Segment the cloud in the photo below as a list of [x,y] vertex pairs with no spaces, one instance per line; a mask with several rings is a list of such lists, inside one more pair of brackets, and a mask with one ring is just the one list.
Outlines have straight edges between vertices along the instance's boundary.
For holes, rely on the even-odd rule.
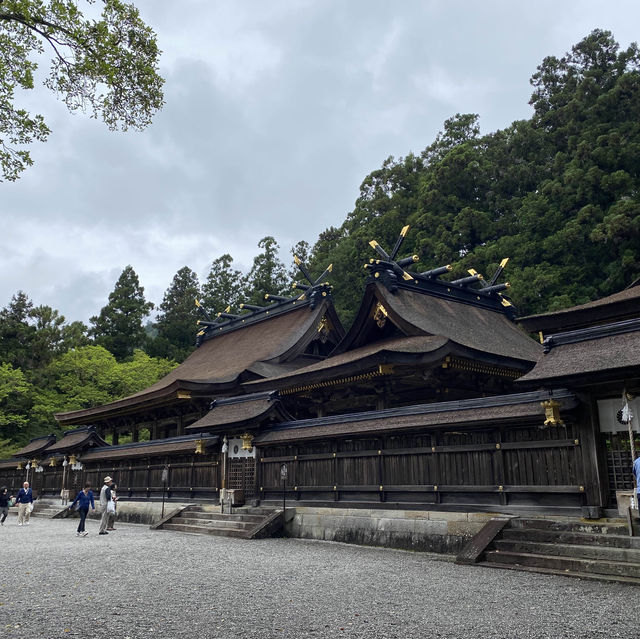
[[37,90],[20,96],[27,108],[45,114],[53,131],[47,143],[33,147],[34,164],[16,184],[1,183],[0,304],[6,304],[18,288],[26,291],[35,301],[57,307],[69,320],[84,319],[100,311],[124,266],[133,265],[149,299],[158,304],[176,271],[186,264],[204,278],[212,260],[224,253],[233,255],[237,269],[249,270],[260,238],[272,234],[282,247],[282,257],[289,263],[289,248],[302,238],[313,243],[324,228],[340,225],[353,206],[361,181],[388,156],[419,152],[432,142],[445,119],[458,112],[478,112],[484,133],[530,115],[528,79],[546,54],[561,55],[596,26],[610,28],[625,47],[633,36],[640,9],[633,1],[605,5],[594,1],[559,3],[542,0],[534,5],[496,0],[480,3],[407,0],[399,4],[378,0],[316,0],[228,3],[192,0],[186,5],[137,0],[142,15],[158,33],[167,104],[145,132],[112,133],[100,122],[67,112],[52,96]]

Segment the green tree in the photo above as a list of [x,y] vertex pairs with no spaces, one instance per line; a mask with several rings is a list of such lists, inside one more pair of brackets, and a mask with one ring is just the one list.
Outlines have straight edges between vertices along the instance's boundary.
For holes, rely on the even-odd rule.
[[210,315],[223,311],[229,306],[236,311],[240,300],[242,273],[238,270],[231,267],[233,260],[232,255],[224,254],[213,261],[205,282],[202,287],[202,299],[204,307]]
[[372,239],[391,247],[402,225],[408,223],[413,227],[403,246],[401,255],[419,254],[416,270],[452,263],[454,277],[464,276],[471,267],[489,276],[503,257],[511,257],[506,275],[512,286],[509,293],[522,314],[552,310],[580,303],[615,292],[640,276],[640,52],[634,43],[622,52],[610,33],[596,29],[561,58],[546,57],[532,78],[534,115],[530,120],[517,121],[503,130],[481,136],[476,114],[458,114],[445,122],[444,129],[419,157],[389,158],[363,181],[356,205],[340,229],[334,229],[314,247],[312,261],[334,262],[335,302],[346,324],[359,304],[362,263],[373,256],[367,242]]
[[0,363],[0,430],[3,436],[13,438],[19,437],[24,431],[29,423],[28,413],[31,403],[32,387],[21,370],[6,363]]
[[148,350],[152,355],[169,358],[179,362],[183,361],[194,349],[197,321],[200,317],[194,301],[201,296],[197,274],[186,266],[178,271],[174,277],[172,283],[165,293],[160,308],[161,312],[158,316],[156,324],[157,332],[157,337],[148,343]]
[[9,363],[14,367],[26,370],[32,367],[32,347],[35,334],[35,328],[30,322],[30,315],[33,309],[33,303],[24,291],[18,291],[12,298],[8,306],[0,310],[0,361]]
[[104,404],[140,391],[156,382],[176,366],[175,362],[164,359],[150,357],[142,351],[135,350],[130,361],[119,363],[111,353],[101,346],[89,345],[70,350],[56,358],[47,366],[44,376],[45,382],[33,391],[33,405],[30,411],[30,432],[50,432],[58,430],[54,418],[55,413],[84,409]]
[[135,349],[141,347],[145,344],[146,335],[142,320],[153,310],[153,304],[145,300],[144,289],[140,284],[137,275],[131,266],[126,266],[116,283],[113,291],[109,296],[109,303],[102,308],[100,314],[89,318],[92,326],[89,332],[95,339],[96,344],[103,346],[113,354],[117,360],[121,361],[132,356]]
[[281,295],[288,291],[286,269],[278,256],[279,246],[274,237],[268,236],[259,240],[258,247],[263,251],[254,258],[252,267],[244,282],[245,302],[258,305],[264,305],[266,293]]
[[[33,115],[15,104],[16,91],[34,88],[34,73],[37,67],[33,54],[51,53],[51,71],[43,84],[62,99],[70,111],[89,112],[93,117],[102,119],[110,129],[141,129],[149,124],[153,115],[163,104],[162,79],[158,74],[159,51],[154,32],[142,21],[136,8],[119,0],[104,0],[100,19],[86,18],[75,0],[3,0],[0,4],[0,121],[0,169],[5,180],[14,180],[32,161],[27,147],[33,141],[45,141],[50,131],[41,115]],[[86,5],[93,4],[92,0],[86,0]]]

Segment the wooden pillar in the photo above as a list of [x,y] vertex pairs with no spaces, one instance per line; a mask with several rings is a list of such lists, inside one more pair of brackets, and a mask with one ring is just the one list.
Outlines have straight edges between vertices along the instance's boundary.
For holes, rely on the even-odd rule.
[[177,436],[183,435],[184,433],[184,415],[181,413],[178,419],[177,424]]
[[599,427],[597,401],[591,397],[582,397],[580,406],[577,412],[577,434],[582,461],[586,506],[598,509],[607,506],[608,482],[607,478],[606,467],[600,447]]
[[138,442],[139,440],[139,427],[135,425],[133,425],[131,430],[132,438],[132,442]]
[[[504,457],[502,449],[502,429],[497,429],[496,436],[497,441],[495,445],[496,449],[494,456],[495,482],[501,487],[505,485]],[[501,505],[507,505],[507,497],[501,488],[500,496],[500,501]]]
[[376,403],[375,410],[380,411],[386,409],[388,406],[387,396],[388,384],[384,382],[381,387],[375,389],[376,397]]
[[153,440],[158,439],[158,419],[156,418],[153,423],[153,425],[151,429],[151,439]]
[[118,427],[114,425],[112,432],[112,445],[118,445],[119,438],[119,434]]

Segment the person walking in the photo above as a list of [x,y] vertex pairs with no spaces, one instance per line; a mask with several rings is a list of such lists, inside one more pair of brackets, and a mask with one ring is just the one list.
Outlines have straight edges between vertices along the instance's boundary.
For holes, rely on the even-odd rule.
[[0,490],[0,525],[4,526],[4,523],[8,515],[9,511],[9,502],[12,497],[9,494],[8,488],[4,485]]
[[16,502],[18,505],[18,526],[29,525],[33,501],[33,494],[29,484],[30,483],[25,481],[16,498]]
[[108,506],[108,524],[107,531],[114,531],[116,530],[114,526],[116,516],[117,506],[117,486],[114,482],[110,487],[111,495],[111,502]]
[[636,493],[635,498],[636,496],[635,508],[640,511],[640,455],[634,461],[632,469],[636,484]]
[[77,509],[80,515],[80,521],[77,530],[77,536],[87,536],[88,534],[85,529],[85,522],[90,506],[95,512],[94,496],[91,490],[91,486],[88,482],[81,491],[79,491],[77,496],[69,507],[70,511],[77,502],[79,504]]
[[113,481],[109,475],[104,478],[104,484],[100,492],[100,506],[102,510],[102,515],[98,534],[103,535],[108,534],[107,530],[109,514],[109,505],[112,501],[111,490],[110,488]]

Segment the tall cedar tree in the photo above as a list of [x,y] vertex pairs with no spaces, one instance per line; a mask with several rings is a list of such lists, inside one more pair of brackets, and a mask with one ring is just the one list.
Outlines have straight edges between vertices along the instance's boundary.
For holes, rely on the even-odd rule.
[[162,79],[158,74],[159,51],[155,34],[140,18],[137,8],[120,0],[104,0],[100,17],[96,19],[85,18],[80,7],[84,4],[88,8],[94,1],[26,0],[3,0],[0,4],[0,38],[2,53],[0,60],[0,179],[15,180],[26,167],[32,164],[27,146],[34,141],[45,141],[50,131],[42,115],[33,115],[15,103],[15,98],[34,86],[34,73],[42,53],[51,55],[51,69],[43,84],[62,99],[70,111],[88,112],[94,117],[102,119],[110,129],[141,129],[149,124],[153,115],[163,104]]
[[244,292],[245,296],[244,302],[259,305],[265,305],[265,294],[271,294],[282,295],[289,291],[286,270],[278,256],[279,246],[274,237],[268,236],[259,241],[258,247],[264,251],[253,259],[253,265],[245,280]]
[[147,350],[150,355],[166,358],[181,362],[194,350],[197,321],[199,317],[195,303],[196,298],[201,296],[197,274],[185,265],[176,273],[170,286],[166,291],[162,302],[159,307],[161,311],[157,318],[156,326],[157,330],[157,337],[149,343]]
[[134,349],[144,347],[146,335],[143,326],[143,320],[154,307],[153,303],[146,301],[144,297],[144,288],[140,286],[138,277],[131,266],[126,266],[115,285],[113,292],[109,296],[109,302],[101,311],[99,315],[89,318],[92,326],[89,332],[95,339],[96,344],[101,345],[113,354],[119,362],[133,356]]
[[240,271],[232,268],[233,259],[231,255],[225,254],[213,261],[205,282],[202,288],[202,304],[210,316],[222,311],[229,306],[235,311],[240,303],[240,298],[242,275]]
[[418,271],[452,263],[454,277],[464,276],[470,267],[490,276],[503,257],[511,257],[506,275],[512,286],[509,292],[521,314],[547,311],[585,302],[618,291],[640,275],[640,52],[634,43],[622,52],[608,31],[595,30],[562,58],[546,57],[532,78],[534,116],[497,132],[481,136],[476,114],[458,114],[445,122],[444,130],[421,155],[389,160],[364,179],[355,208],[340,229],[328,229],[313,247],[312,267],[333,261],[336,305],[346,324],[357,308],[361,287],[353,285],[361,264],[372,257],[368,242],[373,238],[390,248],[404,223],[413,226],[399,256],[418,254],[422,260],[414,266]]

